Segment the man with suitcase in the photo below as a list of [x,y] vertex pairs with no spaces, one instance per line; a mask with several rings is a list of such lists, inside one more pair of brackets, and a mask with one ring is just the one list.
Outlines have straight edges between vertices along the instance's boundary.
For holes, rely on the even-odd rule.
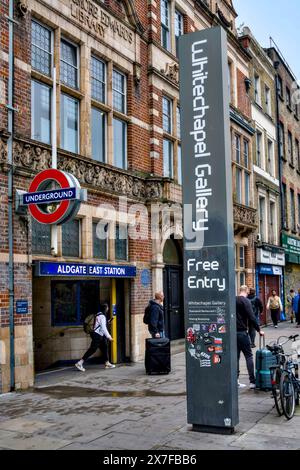
[[164,337],[164,315],[163,304],[164,296],[163,292],[156,292],[154,300],[150,300],[148,308],[149,308],[149,314],[148,312],[149,317],[148,328],[149,332],[153,338],[160,338]]
[[[246,362],[250,383],[250,389],[256,389],[253,357],[250,340],[248,333],[248,325],[252,325],[259,334],[263,337],[264,332],[260,330],[260,327],[255,317],[250,300],[247,298],[248,292],[248,286],[241,286],[239,294],[236,298],[236,311],[237,333],[237,347],[238,369],[238,378],[239,376],[239,365],[240,353],[243,352]],[[239,388],[243,388],[247,385],[241,384],[238,379],[238,384]]]

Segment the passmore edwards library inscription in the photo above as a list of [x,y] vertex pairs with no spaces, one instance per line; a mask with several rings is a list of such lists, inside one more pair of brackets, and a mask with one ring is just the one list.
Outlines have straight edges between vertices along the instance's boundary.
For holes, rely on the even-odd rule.
[[105,33],[108,29],[121,38],[122,38],[130,44],[133,42],[133,32],[116,19],[111,16],[97,4],[89,0],[70,0],[71,10],[71,16],[84,27],[88,29],[93,33],[103,38],[105,37]]

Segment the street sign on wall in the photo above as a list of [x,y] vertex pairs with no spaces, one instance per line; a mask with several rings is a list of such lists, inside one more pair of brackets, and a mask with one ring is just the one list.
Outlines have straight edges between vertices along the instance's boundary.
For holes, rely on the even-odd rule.
[[181,36],[179,42],[181,119],[184,217],[184,277],[187,377],[187,399],[188,423],[193,425],[194,430],[231,433],[238,422],[238,418],[235,283],[231,163],[228,75],[227,50],[227,40],[226,33],[221,27],[217,27]]

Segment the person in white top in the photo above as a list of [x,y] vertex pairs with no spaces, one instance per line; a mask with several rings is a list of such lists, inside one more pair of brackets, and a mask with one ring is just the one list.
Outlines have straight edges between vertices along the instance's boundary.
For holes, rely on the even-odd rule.
[[107,326],[107,318],[106,316],[109,310],[108,304],[103,304],[100,308],[100,312],[96,314],[93,328],[93,332],[90,334],[92,341],[90,347],[86,352],[80,361],[78,361],[75,365],[80,371],[84,372],[85,370],[83,364],[86,360],[96,352],[99,347],[105,362],[105,368],[115,368],[115,365],[111,364],[108,359],[108,340],[113,342],[113,339],[108,331]]

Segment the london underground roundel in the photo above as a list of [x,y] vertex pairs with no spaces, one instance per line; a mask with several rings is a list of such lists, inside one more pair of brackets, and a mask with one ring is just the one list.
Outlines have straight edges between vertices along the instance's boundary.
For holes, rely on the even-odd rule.
[[71,174],[55,169],[48,169],[39,173],[33,180],[30,186],[28,193],[23,194],[23,205],[27,205],[30,213],[34,219],[43,224],[55,224],[57,225],[65,223],[76,215],[80,206],[80,185],[77,179]]

